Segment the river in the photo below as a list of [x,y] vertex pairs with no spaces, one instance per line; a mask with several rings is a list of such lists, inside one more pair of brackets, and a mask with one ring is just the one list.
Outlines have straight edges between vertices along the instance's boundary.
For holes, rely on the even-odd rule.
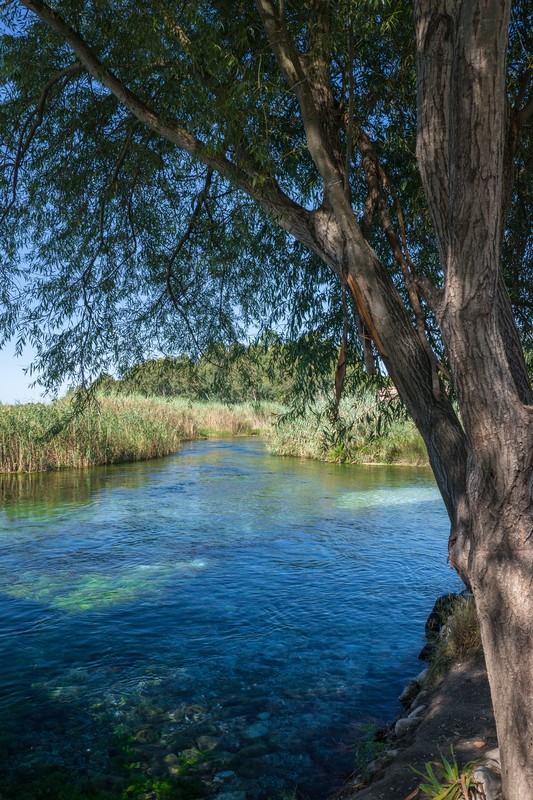
[[219,800],[274,800],[296,789],[300,796],[318,800],[340,784],[354,762],[353,745],[365,726],[390,720],[399,710],[397,698],[404,683],[424,666],[415,657],[423,643],[424,621],[437,595],[460,587],[446,563],[447,517],[430,472],[423,468],[339,466],[272,457],[258,439],[194,442],[166,459],[104,468],[25,476],[4,476],[0,481],[3,502],[0,517],[0,766],[4,778],[0,790],[5,800],[37,800],[56,785],[55,798],[190,798],[218,796]]

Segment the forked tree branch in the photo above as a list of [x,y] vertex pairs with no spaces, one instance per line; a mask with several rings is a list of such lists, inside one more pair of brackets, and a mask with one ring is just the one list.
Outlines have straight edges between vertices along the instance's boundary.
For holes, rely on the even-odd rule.
[[[343,182],[343,176],[331,155],[308,77],[301,58],[288,33],[284,20],[271,0],[256,0],[256,5],[271,46],[290,91],[296,95],[299,103],[309,151],[322,178],[326,193],[332,187]],[[342,185],[341,190],[344,195],[344,189]]]
[[249,174],[223,155],[210,153],[204,143],[176,122],[165,119],[134,93],[108,68],[99,59],[80,35],[61,16],[41,0],[18,0],[21,4],[36,15],[47,25],[62,37],[76,54],[87,71],[116,97],[139,121],[243,190],[251,197],[286,230],[317,252],[316,244],[307,229],[310,219],[310,213],[284,193],[272,177],[264,174]]

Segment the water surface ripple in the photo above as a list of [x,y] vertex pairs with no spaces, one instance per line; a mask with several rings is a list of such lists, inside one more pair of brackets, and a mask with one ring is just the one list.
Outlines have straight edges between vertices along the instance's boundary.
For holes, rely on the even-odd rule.
[[46,768],[96,792],[101,785],[116,798],[126,797],[121,754],[125,751],[137,774],[185,785],[190,797],[216,796],[222,800],[263,800],[297,788],[305,797],[320,798],[337,786],[353,763],[353,744],[361,724],[389,719],[398,711],[397,696],[404,682],[422,667],[415,657],[422,643],[424,620],[437,594],[459,585],[446,564],[447,517],[429,471],[417,468],[336,466],[271,457],[257,439],[191,443],[176,455],[159,461],[37,476],[5,476],[0,482],[3,504],[0,516],[0,740],[4,775],[16,774],[19,786]]

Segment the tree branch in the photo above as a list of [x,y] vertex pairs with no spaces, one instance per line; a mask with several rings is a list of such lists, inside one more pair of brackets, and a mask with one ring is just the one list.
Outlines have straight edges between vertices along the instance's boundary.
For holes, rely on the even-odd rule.
[[[81,63],[93,77],[112,93],[139,121],[187,153],[232,182],[249,195],[286,230],[299,238],[305,234],[305,225],[301,226],[302,217],[309,217],[308,211],[296,203],[284,193],[272,177],[261,174],[248,174],[222,154],[214,155],[208,152],[205,144],[176,122],[166,120],[145,102],[131,91],[115,74],[102,63],[79,34],[56,12],[41,0],[19,0],[22,5],[39,17],[42,21],[63,38],[77,55]],[[301,242],[317,251],[308,234]],[[296,226],[298,233],[294,232]]]
[[18,180],[21,166],[37,130],[42,123],[46,104],[50,92],[54,86],[64,80],[64,85],[72,75],[81,71],[82,67],[81,62],[74,62],[61,70],[49,79],[43,88],[36,107],[21,129],[17,151],[13,164],[12,187],[12,196],[10,201],[7,205],[0,219],[0,225],[4,221],[9,211],[12,207],[16,200]]
[[345,164],[344,187],[347,198],[350,200],[350,177],[353,142],[354,104],[354,77],[353,73],[354,67],[354,34],[353,21],[351,15],[349,15],[348,24],[348,68],[349,72],[348,81],[348,102],[346,132],[346,153]]
[[[374,145],[361,129],[357,134],[357,145],[361,153],[363,165],[366,175],[373,209],[379,211],[382,226],[404,280],[415,319],[415,326],[422,345],[430,363],[432,372],[432,388],[435,399],[439,401],[441,388],[438,376],[439,362],[426,336],[425,319],[418,292],[418,286],[414,278],[414,267],[408,252],[403,221],[403,213],[398,200],[393,192],[387,177],[379,161]],[[385,201],[381,192],[381,183],[385,186],[395,201],[403,243],[403,248],[395,230]]]
[[170,295],[173,296],[173,289],[171,284],[172,274],[172,267],[179,253],[192,234],[197,219],[203,206],[206,201],[212,181],[213,175],[213,170],[208,170],[203,187],[197,198],[194,209],[185,232],[180,238],[169,259],[167,271],[167,287]]
[[343,176],[338,165],[332,157],[317,108],[309,80],[300,55],[291,40],[283,20],[271,0],[256,0],[256,6],[277,61],[291,91],[297,96],[301,111],[308,147],[314,162],[324,182],[325,192],[331,187],[343,183]]
[[448,95],[452,71],[452,53],[453,19],[455,0],[415,0],[415,19],[417,35],[417,80],[418,84],[417,113],[418,126],[417,137],[417,156],[422,180],[436,234],[442,265],[446,264],[446,243],[448,231],[450,204],[449,164],[450,152],[450,99]]

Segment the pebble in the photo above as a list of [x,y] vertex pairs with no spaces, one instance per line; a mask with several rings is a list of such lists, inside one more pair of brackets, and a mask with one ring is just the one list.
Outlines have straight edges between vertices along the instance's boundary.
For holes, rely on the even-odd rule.
[[269,727],[263,722],[258,722],[253,724],[243,731],[243,736],[248,739],[253,739],[260,738],[265,735],[269,733]]

